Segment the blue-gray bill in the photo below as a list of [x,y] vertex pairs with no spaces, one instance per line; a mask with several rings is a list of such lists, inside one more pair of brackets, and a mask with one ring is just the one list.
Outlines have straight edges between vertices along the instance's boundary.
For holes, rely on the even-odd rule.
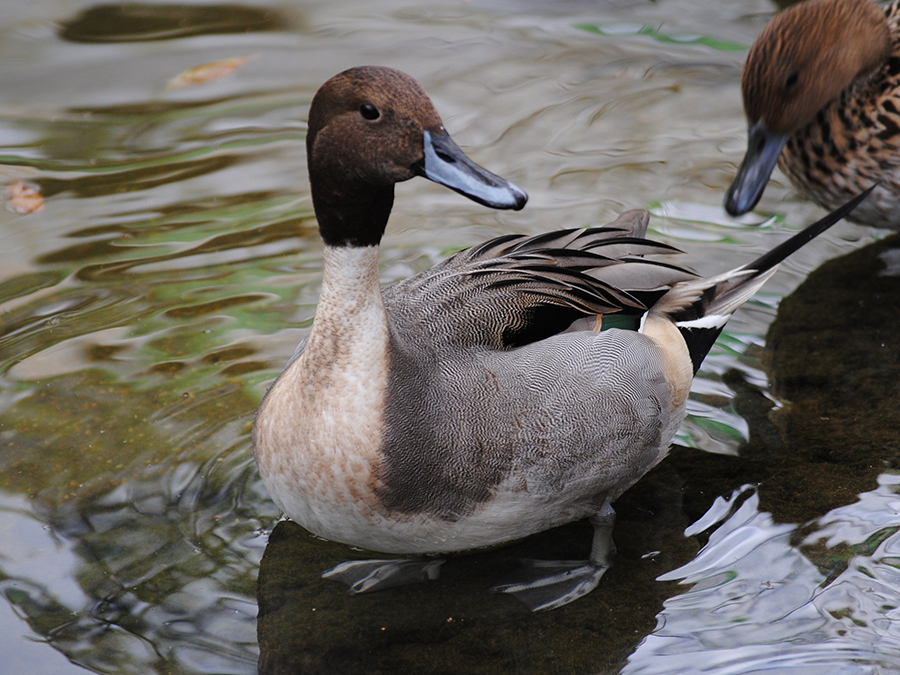
[[469,159],[446,132],[442,135],[435,135],[426,130],[424,134],[424,159],[414,166],[414,170],[422,176],[462,194],[479,203],[492,208],[519,210],[525,206],[528,196],[522,189],[476,164]]
[[750,126],[748,133],[748,149],[735,177],[727,190],[724,205],[727,212],[733,216],[741,215],[753,209],[761,197],[788,137],[787,133],[776,133],[769,130],[761,120]]

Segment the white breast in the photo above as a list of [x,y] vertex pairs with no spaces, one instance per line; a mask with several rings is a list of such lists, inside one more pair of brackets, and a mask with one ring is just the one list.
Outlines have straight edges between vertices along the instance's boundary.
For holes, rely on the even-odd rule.
[[379,460],[378,451],[383,433],[383,412],[388,375],[388,329],[378,284],[377,248],[326,248],[323,289],[313,330],[301,356],[289,365],[269,391],[260,408],[254,430],[254,447],[262,479],[273,500],[288,516],[311,531],[337,541],[358,542],[360,535],[374,527],[373,520],[379,520],[375,493]]

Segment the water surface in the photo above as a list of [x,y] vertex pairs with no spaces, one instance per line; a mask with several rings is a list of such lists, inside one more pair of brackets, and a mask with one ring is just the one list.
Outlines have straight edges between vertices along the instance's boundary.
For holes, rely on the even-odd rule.
[[[584,557],[590,530],[581,522],[505,549],[451,560],[440,583],[351,599],[317,573],[357,552],[317,540],[286,523],[268,540],[279,516],[258,480],[250,449],[251,419],[262,393],[312,324],[322,259],[305,176],[303,142],[308,104],[319,83],[346,67],[374,62],[408,71],[428,89],[454,138],[475,160],[524,187],[532,199],[521,213],[494,213],[423,180],[400,185],[382,256],[385,284],[430,266],[449,252],[495,235],[606,223],[626,208],[651,208],[654,235],[687,251],[680,261],[707,275],[745,263],[821,214],[776,175],[756,215],[735,222],[718,206],[742,153],[744,130],[738,84],[744,52],[774,10],[765,0],[626,2],[471,0],[218,5],[99,4],[52,1],[6,5],[0,23],[0,158],[4,182],[20,180],[40,189],[47,202],[37,213],[0,212],[0,587],[2,672],[200,673],[297,672],[684,672],[726,662],[737,673],[745,653],[770,666],[780,639],[832,648],[791,651],[791,664],[814,667],[825,654],[873,669],[893,661],[859,645],[895,632],[892,610],[867,611],[867,627],[832,645],[841,598],[816,601],[836,586],[790,534],[807,521],[809,542],[858,503],[893,509],[895,483],[881,464],[839,494],[789,493],[775,477],[807,475],[806,464],[747,459],[744,443],[766,433],[768,409],[784,405],[769,385],[764,340],[779,301],[824,261],[880,238],[868,229],[842,223],[785,264],[760,295],[735,316],[698,378],[687,421],[672,456],[617,504],[619,561],[591,596],[557,612],[532,617],[514,599],[485,592],[524,555]],[[165,85],[186,68],[234,57],[255,57],[228,77],[173,91]],[[764,581],[787,589],[759,611],[750,592],[733,593],[732,579],[749,586],[763,563],[773,571]],[[735,508],[710,517],[712,531],[756,532],[717,543],[707,530],[684,530],[736,490]],[[888,533],[863,556],[880,573],[893,569],[893,535]],[[723,594],[746,631],[739,635],[707,621]],[[792,633],[766,629],[777,615],[803,611]],[[858,601],[853,585],[843,585],[846,605]],[[719,584],[721,560],[737,561]],[[741,487],[766,479],[756,492]]]

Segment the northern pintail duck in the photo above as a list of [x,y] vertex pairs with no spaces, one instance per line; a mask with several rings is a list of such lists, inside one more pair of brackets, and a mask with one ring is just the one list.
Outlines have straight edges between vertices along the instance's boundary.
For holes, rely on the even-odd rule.
[[830,210],[880,180],[871,198],[859,207],[850,219],[876,227],[900,228],[900,3],[881,8],[869,0],[807,0],[776,14],[750,49],[742,74],[743,101],[749,128],[747,153],[725,197],[725,209],[734,216],[750,211],[759,200],[776,162],[801,194]]
[[[536,610],[558,607],[593,590],[612,558],[613,501],[663,458],[683,418],[693,375],[731,313],[761,286],[781,259],[848,212],[840,211],[751,264],[710,279],[643,257],[675,249],[643,238],[649,217],[645,211],[626,212],[608,227],[563,230],[535,236],[505,236],[455,254],[433,268],[382,290],[379,284],[378,249],[392,205],[395,183],[421,175],[493,208],[520,209],[526,202],[525,192],[471,162],[452,141],[427,95],[411,77],[388,68],[360,67],[340,73],[320,87],[310,106],[307,142],[308,164],[314,206],[324,244],[323,286],[313,327],[260,405],[254,428],[254,453],[267,491],[287,516],[323,538],[379,552],[423,556],[498,545],[589,516],[596,527],[590,560],[535,567],[527,580],[500,586]],[[437,575],[438,561],[426,559],[345,562],[324,576],[346,581],[357,592]]]

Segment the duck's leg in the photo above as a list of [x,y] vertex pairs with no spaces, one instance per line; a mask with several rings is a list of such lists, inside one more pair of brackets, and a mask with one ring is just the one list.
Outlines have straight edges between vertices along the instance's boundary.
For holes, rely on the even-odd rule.
[[585,561],[555,561],[527,560],[516,578],[510,582],[496,586],[493,590],[511,593],[533,611],[544,611],[560,607],[586,595],[594,589],[605,572],[611,566],[615,551],[612,533],[615,520],[615,512],[609,504],[604,504],[600,511],[589,519],[594,528],[590,559]]
[[392,587],[438,579],[441,566],[446,560],[421,558],[413,559],[397,558],[399,559],[375,559],[344,562],[323,573],[321,578],[342,582],[348,585],[350,594],[355,594],[386,589]]

